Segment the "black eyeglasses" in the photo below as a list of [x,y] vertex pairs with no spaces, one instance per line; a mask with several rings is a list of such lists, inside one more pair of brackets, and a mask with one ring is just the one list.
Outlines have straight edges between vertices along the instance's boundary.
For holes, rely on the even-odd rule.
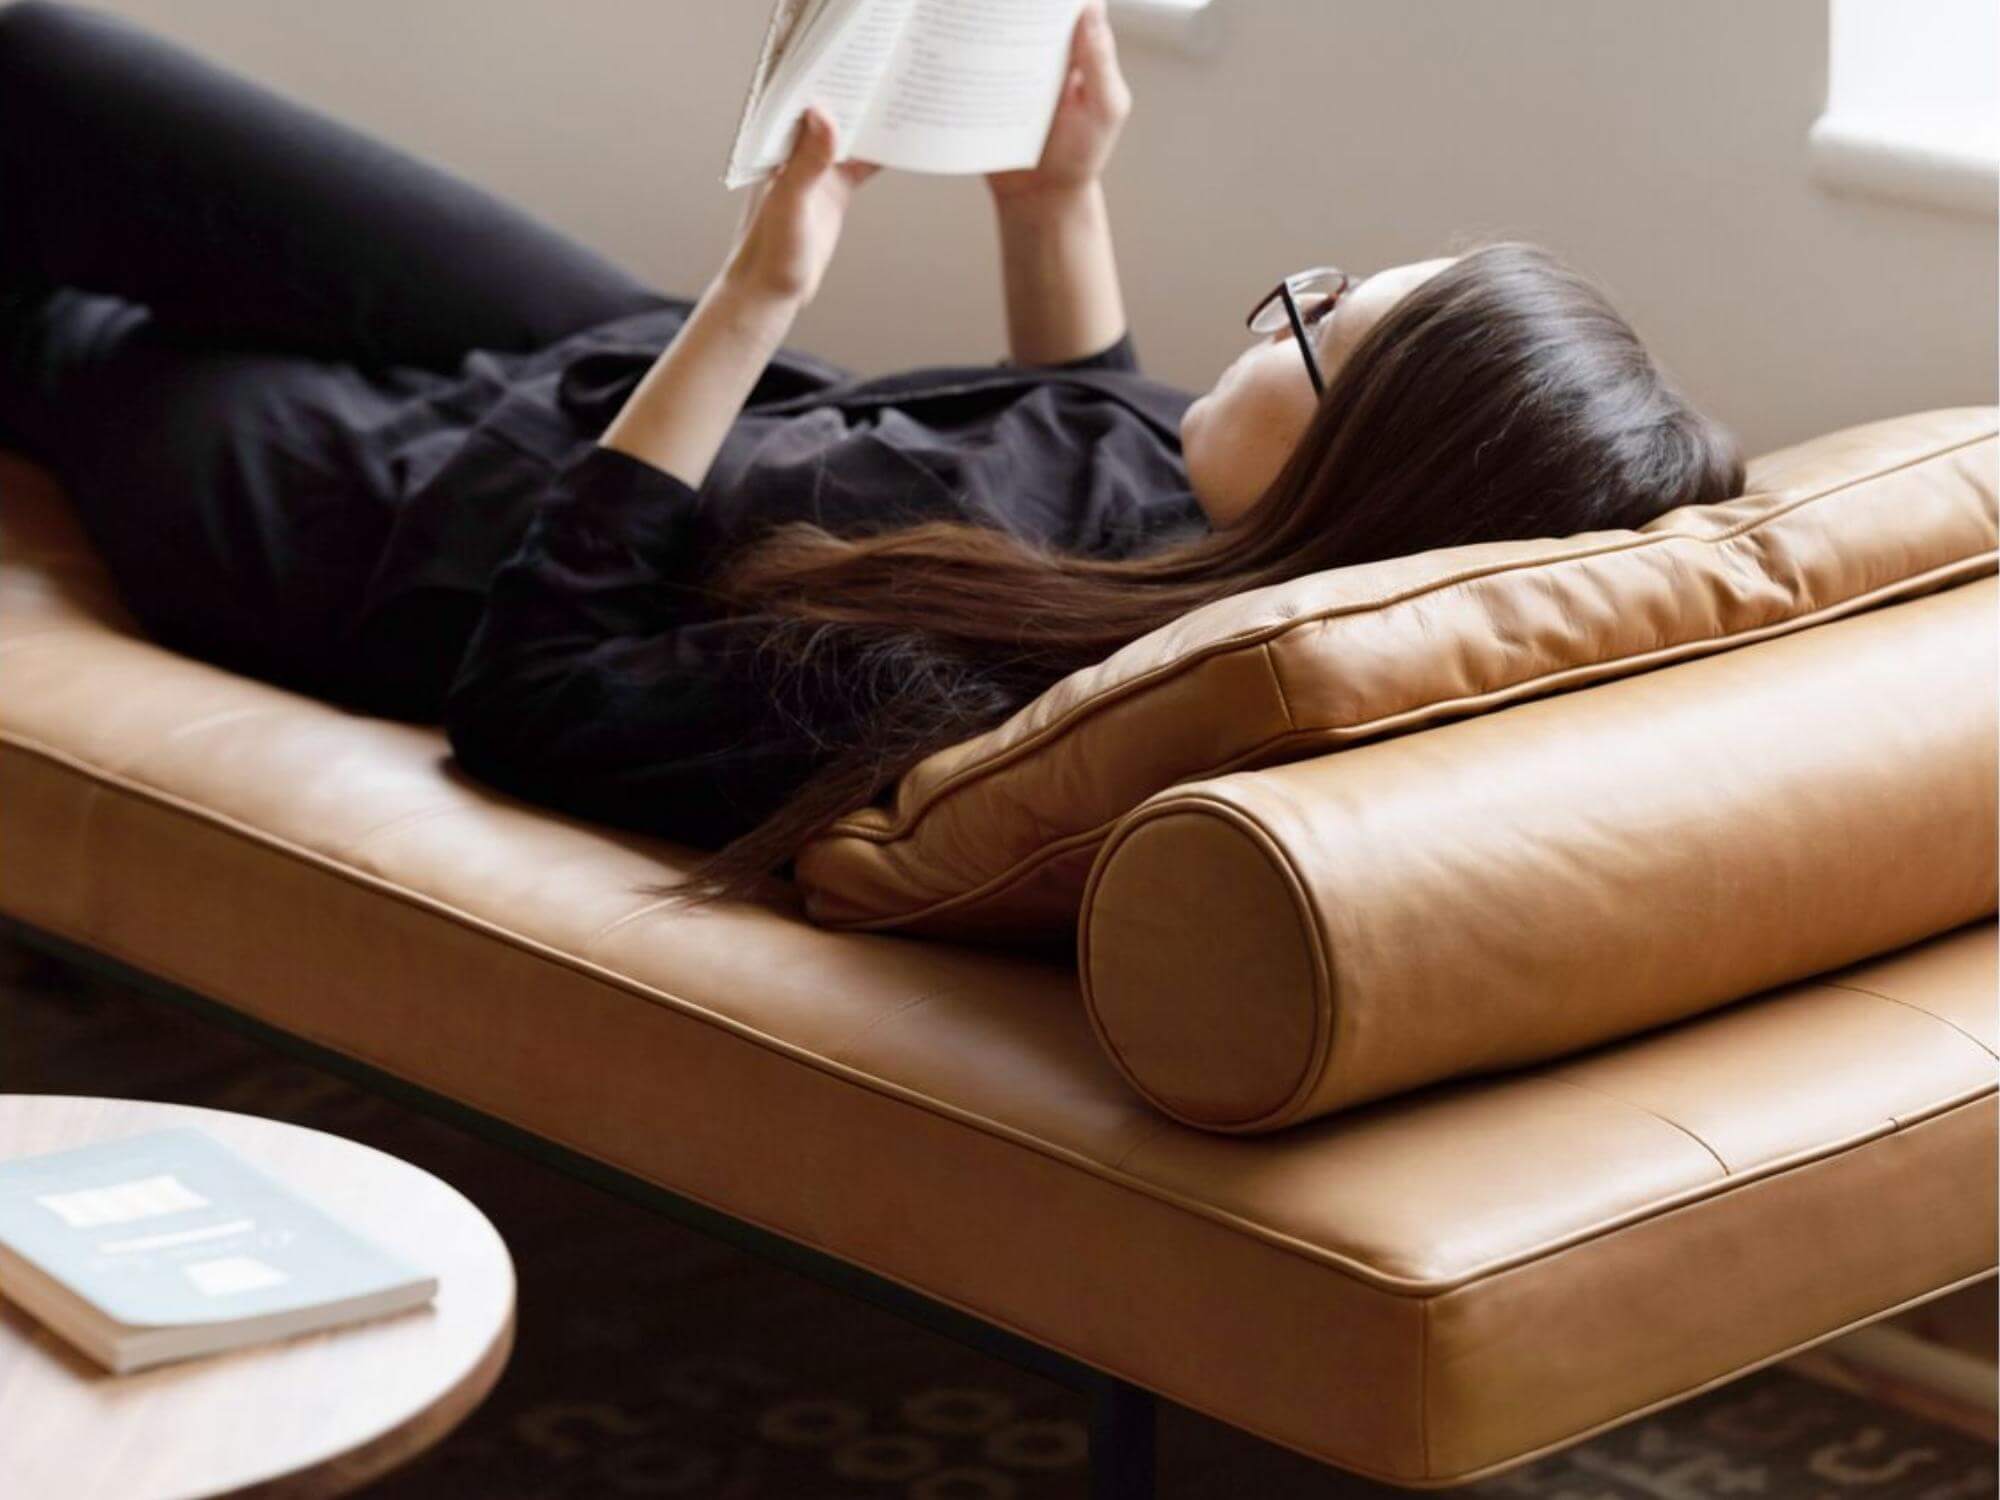
[[1267,334],[1280,330],[1288,319],[1317,396],[1324,394],[1325,382],[1313,351],[1310,330],[1331,313],[1353,280],[1345,271],[1324,266],[1301,271],[1285,278],[1254,307],[1246,322],[1252,332]]

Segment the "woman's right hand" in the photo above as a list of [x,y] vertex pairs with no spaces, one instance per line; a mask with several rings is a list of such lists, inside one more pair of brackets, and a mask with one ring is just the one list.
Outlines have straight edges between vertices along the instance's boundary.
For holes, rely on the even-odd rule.
[[880,170],[877,164],[857,160],[835,163],[838,146],[834,121],[815,105],[803,113],[788,158],[778,169],[751,187],[721,279],[745,293],[802,307],[813,299],[838,242],[849,202],[856,188]]
[[1133,94],[1121,70],[1105,0],[1083,0],[1072,33],[1065,79],[1038,164],[1032,168],[985,173],[992,197],[1001,208],[1035,199],[1074,198],[1100,179],[1133,108]]
[[725,437],[801,307],[811,300],[837,243],[850,196],[879,167],[862,161],[836,164],[833,122],[812,109],[795,136],[787,162],[752,188],[729,255],[673,338],[597,440],[675,476],[694,489],[702,484]]

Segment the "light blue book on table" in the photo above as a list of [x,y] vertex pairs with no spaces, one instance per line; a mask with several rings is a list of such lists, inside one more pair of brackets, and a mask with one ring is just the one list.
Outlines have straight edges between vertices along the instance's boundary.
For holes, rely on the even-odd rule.
[[0,1292],[107,1368],[121,1372],[400,1311],[432,1299],[437,1279],[358,1235],[198,1128],[179,1126],[48,1154],[0,1160]]

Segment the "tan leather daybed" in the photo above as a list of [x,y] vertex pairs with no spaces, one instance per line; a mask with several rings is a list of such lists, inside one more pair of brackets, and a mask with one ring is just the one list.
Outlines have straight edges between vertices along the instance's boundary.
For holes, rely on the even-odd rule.
[[[134,633],[49,475],[0,454],[0,908],[25,930],[87,948],[504,1123],[910,1288],[1090,1367],[1342,1468],[1404,1486],[1448,1486],[1515,1464],[1992,1272],[1995,1264],[1995,947],[1992,860],[1993,412],[1916,416],[1763,462],[1752,481],[1828,494],[1887,484],[1901,563],[1814,604],[1789,585],[1790,625],[1728,625],[1711,642],[1504,691],[1355,732],[1198,778],[1176,768],[1118,828],[1071,852],[1066,897],[1038,885],[1010,912],[988,872],[962,877],[978,900],[922,890],[908,824],[877,808],[819,849],[809,921],[798,894],[683,914],[629,889],[687,861],[685,849],[546,813],[459,776],[440,730],[362,717],[165,651]],[[1508,821],[1506,757],[1529,743],[1573,758],[1544,789],[1551,845]],[[1085,917],[1081,962],[949,935],[1030,928],[1066,900]],[[1630,769],[1627,796],[1582,787],[1639,722],[1660,724],[1669,762]],[[1298,718],[1305,664],[1269,635],[1252,642]],[[1775,971],[1792,980],[1733,1004],[1716,985]],[[1782,869],[1759,860],[1784,825],[1810,833]],[[1696,764],[1703,744],[1734,741],[1723,773]],[[1440,833],[1380,815],[1434,806]],[[1296,618],[1298,600],[1254,615],[1259,629]],[[1643,862],[1694,845],[1700,857],[1670,869]],[[1436,833],[1449,856],[1399,854]],[[1610,868],[1607,911],[1582,895]],[[1945,494],[1956,522],[1917,514]]]

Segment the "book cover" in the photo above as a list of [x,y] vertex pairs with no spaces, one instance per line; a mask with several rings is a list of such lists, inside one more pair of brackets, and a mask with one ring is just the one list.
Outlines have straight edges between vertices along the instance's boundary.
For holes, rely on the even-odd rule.
[[0,1252],[0,1290],[70,1337],[75,1317],[51,1316],[49,1288],[32,1286],[37,1271],[114,1327],[103,1332],[112,1343],[135,1331],[212,1329],[160,1345],[180,1353],[227,1346],[223,1325],[296,1329],[310,1308],[345,1309],[349,1316],[364,1315],[371,1303],[406,1305],[435,1293],[436,1279],[351,1230],[198,1128],[163,1129],[49,1154],[0,1161],[0,1248],[27,1264],[23,1270]]

